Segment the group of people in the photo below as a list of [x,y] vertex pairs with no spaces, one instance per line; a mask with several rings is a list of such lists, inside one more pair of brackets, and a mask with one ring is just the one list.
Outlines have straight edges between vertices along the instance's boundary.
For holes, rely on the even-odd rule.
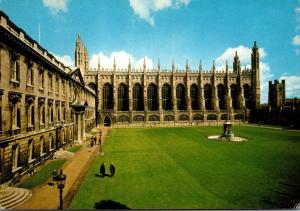
[[[105,164],[103,161],[102,164],[100,166],[100,174],[102,177],[106,176]],[[112,178],[115,174],[115,165],[114,167],[113,163],[110,163],[110,169],[109,167],[110,171],[110,175]]]
[[[92,147],[97,144],[96,143],[97,138],[95,136],[90,139],[90,143],[91,147]],[[101,144],[101,139],[100,138],[98,139],[99,141],[98,140],[100,147],[102,143]]]

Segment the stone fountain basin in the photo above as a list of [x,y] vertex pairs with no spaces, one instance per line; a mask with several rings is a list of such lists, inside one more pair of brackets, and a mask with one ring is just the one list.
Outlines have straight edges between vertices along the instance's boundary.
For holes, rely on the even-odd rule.
[[213,135],[206,137],[210,140],[223,141],[227,141],[238,142],[247,141],[247,139],[241,137],[237,137],[237,136],[227,138],[223,136],[217,135]]

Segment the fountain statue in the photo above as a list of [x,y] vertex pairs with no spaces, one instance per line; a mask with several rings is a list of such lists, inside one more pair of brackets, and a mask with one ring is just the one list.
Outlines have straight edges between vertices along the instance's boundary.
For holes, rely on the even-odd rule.
[[225,122],[223,124],[223,134],[221,135],[216,135],[208,136],[207,138],[211,140],[226,141],[246,141],[246,139],[244,138],[239,137],[235,137],[233,132],[232,129],[232,123],[231,123],[229,118],[229,114],[228,113]]
[[231,129],[232,129],[232,124],[229,119],[229,115],[227,113],[227,117],[223,125],[223,137],[227,139],[229,139],[233,137],[234,137],[234,135]]

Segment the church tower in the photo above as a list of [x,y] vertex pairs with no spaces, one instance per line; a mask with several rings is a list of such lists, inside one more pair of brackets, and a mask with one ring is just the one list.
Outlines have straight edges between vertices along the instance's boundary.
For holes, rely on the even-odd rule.
[[75,51],[75,66],[80,68],[81,72],[84,78],[84,75],[86,75],[89,69],[89,60],[87,50],[84,45],[80,37],[80,35],[77,36]]
[[239,57],[237,53],[237,52],[236,50],[233,64],[233,72],[236,73],[240,73],[241,68],[240,63]]
[[260,107],[260,72],[259,65],[260,61],[259,54],[259,50],[255,41],[252,49],[251,60],[252,81],[251,83],[252,91],[252,97],[253,95],[252,102],[253,108],[257,109],[258,108]]

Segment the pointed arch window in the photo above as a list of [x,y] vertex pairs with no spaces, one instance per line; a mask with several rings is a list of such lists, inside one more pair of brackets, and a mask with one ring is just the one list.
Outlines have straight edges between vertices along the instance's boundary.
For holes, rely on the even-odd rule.
[[148,97],[148,108],[151,112],[152,111],[158,110],[157,95],[157,88],[155,84],[150,84],[148,87],[147,93]]
[[176,89],[177,105],[177,109],[180,110],[186,110],[186,101],[185,92],[185,88],[183,84],[178,84],[180,85],[177,85]]
[[107,83],[105,85],[104,83],[103,90],[103,110],[112,110],[113,108],[113,89],[111,85]]
[[118,110],[121,111],[128,111],[129,109],[128,91],[127,86],[125,84],[120,84],[118,90]]
[[219,106],[220,110],[226,110],[225,97],[225,88],[223,84],[219,84],[217,87],[218,97],[219,102]]
[[162,106],[163,110],[172,110],[172,101],[171,86],[168,84],[164,84],[162,88]]
[[212,97],[212,89],[210,84],[206,84],[204,87],[204,92],[205,104],[205,108],[208,110],[213,110]]
[[136,111],[140,111],[144,110],[143,94],[143,90],[141,85],[139,84],[135,84],[133,88],[133,110]]
[[192,110],[199,110],[199,97],[198,86],[196,84],[192,84],[194,85],[191,85],[190,92],[191,104]]
[[237,85],[233,84],[230,86],[231,93],[232,103],[233,110],[234,109],[239,109],[238,93],[238,89]]
[[251,87],[247,84],[246,83],[243,87],[245,102],[246,108],[250,109],[251,108],[251,104],[252,96]]

